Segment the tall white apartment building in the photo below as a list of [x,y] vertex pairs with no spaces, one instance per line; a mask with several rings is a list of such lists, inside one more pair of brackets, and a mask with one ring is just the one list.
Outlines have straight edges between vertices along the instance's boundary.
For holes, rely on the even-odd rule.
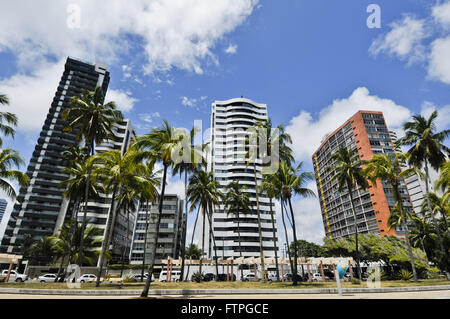
[[[208,170],[213,172],[216,180],[220,183],[220,189],[224,192],[227,184],[236,179],[240,185],[247,185],[245,192],[249,192],[252,205],[252,212],[239,212],[239,225],[242,253],[242,257],[260,257],[260,249],[254,175],[253,164],[246,166],[244,142],[248,135],[247,130],[257,122],[267,120],[267,106],[245,98],[235,98],[224,101],[216,101],[212,104],[210,152],[208,156]],[[238,225],[236,216],[228,213],[222,203],[215,209],[212,215],[213,232],[216,242],[217,254],[219,258],[239,257]],[[275,256],[275,251],[273,237],[273,229],[270,212],[269,199],[259,192],[260,212],[264,254],[266,258]],[[209,223],[206,219],[205,236],[205,251],[208,258],[214,256],[214,249],[212,240],[209,234]],[[256,161],[256,171],[258,186],[262,183],[261,160]],[[199,234],[199,246],[201,249],[203,230],[202,232],[203,215],[200,215],[197,230]],[[277,233],[276,222],[275,223],[275,233]],[[278,249],[278,240],[275,247]]]

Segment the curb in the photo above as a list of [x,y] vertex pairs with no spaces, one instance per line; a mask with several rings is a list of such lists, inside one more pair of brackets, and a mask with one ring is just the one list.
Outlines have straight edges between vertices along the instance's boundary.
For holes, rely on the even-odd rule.
[[[160,289],[150,290],[149,295],[181,295],[185,296],[192,295],[223,295],[240,294],[244,295],[253,294],[338,294],[337,288],[298,289]],[[84,290],[66,289],[62,290],[46,289],[14,288],[0,288],[0,294],[18,294],[41,295],[75,295],[98,296],[118,295],[125,296],[139,296],[142,290]],[[381,293],[404,292],[431,291],[450,290],[450,285],[443,285],[439,286],[428,286],[406,287],[376,288],[343,288],[342,293]]]

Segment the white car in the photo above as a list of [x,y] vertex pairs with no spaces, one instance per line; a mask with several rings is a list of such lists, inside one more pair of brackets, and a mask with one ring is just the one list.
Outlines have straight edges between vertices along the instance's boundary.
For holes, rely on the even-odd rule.
[[[177,270],[173,270],[171,273],[171,281],[179,282],[181,273],[181,271]],[[166,271],[161,271],[159,279],[160,282],[166,282],[167,280],[168,272]],[[154,279],[152,276],[152,280]]]
[[55,274],[46,274],[38,277],[38,281],[42,283],[53,282],[55,282],[55,280],[57,277],[57,275]]
[[97,280],[97,276],[93,274],[85,274],[83,275],[77,279],[77,282],[81,283],[94,282]]
[[[28,280],[28,276],[23,274],[21,274],[14,270],[12,270],[10,271],[9,282],[13,281],[18,282],[23,282]],[[5,280],[6,280],[7,274],[8,274],[8,270],[3,270],[0,274],[0,281]]]
[[[316,273],[312,274],[312,281],[322,281],[322,275],[319,273]],[[325,281],[329,281],[330,279],[329,277],[325,276]]]
[[255,274],[253,273],[248,273],[244,275],[242,279],[242,281],[254,281],[255,279]]

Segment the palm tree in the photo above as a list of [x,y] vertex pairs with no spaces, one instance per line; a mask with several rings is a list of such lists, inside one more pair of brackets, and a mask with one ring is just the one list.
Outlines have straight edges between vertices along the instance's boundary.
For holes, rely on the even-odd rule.
[[[69,175],[69,178],[60,182],[58,187],[65,187],[66,189],[63,196],[69,199],[74,198],[76,204],[74,208],[76,211],[73,218],[77,223],[78,219],[79,204],[84,200],[86,206],[87,201],[86,197],[95,199],[99,197],[99,192],[103,189],[97,182],[97,176],[91,176],[92,167],[95,161],[95,157],[90,157],[84,162],[73,162],[71,167],[65,167],[62,172]],[[84,209],[83,223],[86,223],[87,214],[87,210]],[[82,245],[84,237],[80,236],[81,244],[77,246],[79,250]],[[83,262],[82,257],[77,259],[80,266]],[[85,191],[88,186],[88,192],[87,197]],[[77,256],[82,256],[81,251]],[[75,236],[75,230],[73,230],[73,236]],[[86,228],[82,226],[82,230]],[[76,223],[72,225],[77,225]]]
[[273,238],[274,247],[275,255],[276,271],[277,281],[280,281],[279,267],[278,262],[278,251],[276,233],[275,223],[275,219],[273,209],[273,198],[276,198],[278,194],[278,189],[277,189],[273,180],[274,176],[272,175],[263,175],[263,181],[260,187],[261,191],[265,193],[269,197],[270,203],[270,211],[272,224]]
[[449,193],[450,189],[450,161],[446,161],[442,166],[440,171],[440,175],[437,181],[436,182],[436,188],[441,190],[444,194],[444,196]]
[[274,131],[272,128],[272,123],[270,119],[263,121],[258,121],[249,131],[251,136],[244,141],[244,145],[250,148],[244,157],[247,158],[247,167],[252,161],[253,163],[256,201],[257,206],[258,226],[260,241],[261,272],[263,281],[264,283],[266,280],[262,235],[258,189],[258,182],[256,170],[256,165],[257,159],[260,159],[262,163],[262,175],[275,173],[279,165],[279,161],[284,161],[290,164],[293,160],[292,149],[286,145],[292,142],[290,135],[286,133],[284,127],[280,124]]
[[429,202],[428,200],[422,203],[421,211],[423,215],[428,209],[428,201],[431,205],[432,210],[431,212],[432,216],[436,216],[438,213],[441,214],[443,223],[444,223],[446,231],[450,239],[449,226],[448,228],[447,216],[450,215],[450,203],[443,197],[438,196],[435,192],[430,192],[427,197],[429,197]]
[[315,195],[313,191],[305,187],[306,183],[313,180],[313,174],[309,172],[302,172],[303,162],[300,162],[295,168],[290,166],[286,161],[282,161],[277,172],[273,177],[273,181],[275,185],[279,190],[283,199],[289,204],[292,225],[294,244],[294,262],[293,285],[297,286],[297,255],[298,251],[297,246],[298,243],[296,231],[296,226],[292,203],[292,196],[299,195],[302,197],[314,197]]
[[163,174],[158,211],[159,211],[156,223],[156,232],[155,245],[152,247],[151,260],[148,271],[148,276],[146,280],[146,284],[141,294],[142,297],[147,297],[149,292],[151,279],[156,258],[156,251],[158,243],[159,231],[165,192],[167,173],[168,169],[173,165],[172,157],[179,149],[182,138],[178,132],[178,130],[173,127],[165,120],[164,121],[162,127],[153,129],[150,133],[140,137],[136,140],[135,145],[140,153],[136,158],[137,161],[147,159],[151,162],[162,162],[163,166]]
[[[251,203],[249,193],[245,192],[248,188],[244,185],[239,185],[239,181],[232,181],[225,187],[226,195],[224,204],[227,214],[231,214],[236,216],[239,247],[240,258],[242,256],[242,252],[240,232],[240,214],[248,214],[251,209]],[[241,278],[243,278],[243,269],[241,266]]]
[[[7,112],[0,112],[0,132],[6,136],[10,136],[14,138],[15,131],[13,127],[11,126],[17,126],[18,120],[17,116],[14,114]],[[9,99],[6,95],[2,94],[0,94],[0,104],[3,105],[8,105],[9,103]],[[0,139],[0,147],[2,147],[3,142],[1,138]]]
[[[83,138],[85,142],[91,148],[90,155],[95,154],[95,144],[101,144],[104,140],[113,136],[113,127],[116,122],[123,119],[120,111],[116,109],[116,104],[111,102],[104,104],[104,95],[101,87],[97,87],[92,93],[87,90],[83,92],[81,97],[73,96],[70,102],[71,106],[63,111],[62,116],[63,120],[67,121],[65,130],[70,132],[76,130],[76,139],[80,142]],[[88,193],[91,175],[89,170],[85,191],[85,200],[84,215],[82,229],[84,230],[86,226],[86,218],[88,203]],[[79,264],[82,264],[83,246],[83,237],[81,237],[80,254]]]
[[121,263],[121,269],[120,276],[122,277],[124,269],[125,257],[126,252],[127,253],[128,249],[128,245],[130,240],[129,238],[130,226],[129,219],[130,211],[136,211],[137,207],[137,201],[139,197],[140,193],[139,185],[123,185],[120,193],[117,197],[117,206],[119,210],[122,209],[125,211],[127,218],[127,225],[126,232],[125,245],[122,250]]
[[[178,174],[181,176],[184,172],[185,198],[187,197],[187,193],[188,175],[190,174],[200,165],[206,168],[206,161],[204,157],[197,150],[200,146],[202,151],[205,149],[206,145],[196,146],[194,145],[194,141],[197,130],[194,128],[192,128],[188,135],[184,135],[182,141],[183,149],[183,153],[181,158],[179,161],[175,161],[172,172],[174,176]],[[188,202],[189,201],[185,200],[185,208],[184,212],[181,251],[182,265],[181,263],[180,281],[183,281],[184,275],[185,253],[184,254],[185,247],[186,231],[188,215],[187,213],[188,209]]]
[[[121,195],[126,188],[134,187],[142,193],[149,187],[154,191],[154,188],[159,185],[150,174],[149,169],[153,169],[153,165],[144,165],[144,163],[136,160],[136,158],[139,154],[136,147],[131,146],[124,154],[119,150],[114,150],[95,155],[93,161],[95,167],[92,172],[95,177],[102,183],[107,194],[112,194],[110,206],[106,225],[102,250],[99,259],[99,273],[96,284],[98,288],[100,284],[100,278],[104,265],[105,254],[111,242],[112,234],[112,230],[115,224],[116,217],[120,208],[116,201]],[[149,182],[153,182],[150,186]]]
[[14,167],[20,168],[20,166],[25,164],[23,160],[17,152],[13,150],[8,148],[9,149],[0,150],[0,188],[10,199],[14,200],[17,196],[16,191],[9,181],[16,181],[20,186],[25,187],[29,185],[29,177],[24,173],[18,170],[10,169]]
[[[445,163],[446,157],[450,156],[450,148],[442,144],[450,134],[450,130],[448,129],[436,133],[436,120],[438,116],[438,112],[434,111],[428,119],[420,115],[413,116],[413,120],[404,124],[403,128],[405,132],[405,136],[398,141],[399,145],[411,146],[406,154],[408,157],[408,164],[419,169],[424,167],[425,171],[425,183],[428,208],[431,213],[432,208],[429,196],[429,165],[437,171]],[[443,238],[437,222],[434,215],[431,215],[433,223],[436,229],[440,244],[442,258],[449,259],[448,252],[445,248]],[[447,270],[447,278],[450,279],[450,275]]]
[[427,243],[435,243],[435,238],[434,240],[435,234],[434,229],[432,225],[429,221],[430,219],[429,214],[424,214],[421,216],[412,213],[411,217],[412,223],[410,232],[412,245],[416,248],[420,246],[425,253],[427,260],[431,257],[430,252],[427,248]]
[[155,201],[159,198],[159,194],[157,189],[160,185],[160,171],[155,171],[154,164],[155,163],[147,162],[145,167],[146,169],[142,175],[143,181],[139,184],[140,202],[141,204],[145,202],[146,204],[146,222],[144,242],[144,247],[142,264],[141,275],[141,281],[143,281],[144,275],[146,254],[147,250],[147,240],[150,223],[150,213],[149,211],[150,207],[150,203],[157,202]]
[[206,172],[203,170],[196,170],[189,180],[189,185],[187,191],[187,199],[191,204],[191,211],[196,207],[202,210],[203,214],[202,249],[204,252],[205,226],[206,218],[209,222],[210,235],[213,241],[216,263],[215,262],[216,270],[216,275],[218,275],[217,252],[217,248],[213,232],[212,217],[214,208],[224,201],[224,196],[219,189],[219,183],[215,180],[212,172]]
[[417,280],[417,276],[414,257],[409,238],[409,231],[407,225],[407,215],[403,203],[403,199],[400,192],[400,185],[405,181],[402,179],[409,176],[416,171],[411,169],[402,170],[402,165],[405,165],[406,156],[400,153],[396,153],[394,158],[388,154],[376,155],[366,162],[367,165],[362,173],[367,176],[373,187],[377,187],[377,180],[386,181],[392,188],[394,197],[397,203],[399,211],[401,215],[401,220],[405,233],[405,241],[410,257],[411,265],[415,282]]
[[33,263],[37,263],[37,265],[44,265],[50,262],[55,256],[55,252],[53,247],[52,240],[53,240],[51,236],[47,236],[45,237],[41,237],[39,241],[33,243],[30,250],[30,258]]
[[358,276],[361,280],[361,272],[358,247],[358,230],[356,213],[353,201],[353,188],[366,190],[368,186],[367,180],[362,173],[361,162],[356,151],[341,147],[332,155],[331,160],[336,164],[328,168],[328,171],[335,171],[334,175],[331,180],[332,182],[337,180],[339,187],[339,192],[343,192],[344,188],[348,191],[354,219],[355,235],[355,257],[357,265]]

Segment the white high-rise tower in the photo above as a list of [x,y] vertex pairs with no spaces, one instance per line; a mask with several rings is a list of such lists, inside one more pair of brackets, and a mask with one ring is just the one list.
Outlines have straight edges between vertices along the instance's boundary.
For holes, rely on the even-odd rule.
[[[239,225],[242,253],[242,257],[260,257],[260,249],[254,175],[253,164],[246,166],[244,142],[248,135],[247,130],[257,122],[267,120],[267,106],[244,98],[236,98],[224,101],[216,101],[212,104],[211,123],[211,145],[208,157],[208,170],[213,172],[215,179],[220,183],[220,189],[224,192],[227,184],[232,181],[237,180],[239,184],[247,186],[246,192],[250,193],[252,212],[243,212],[239,214]],[[228,214],[222,202],[219,207],[215,208],[213,215],[213,232],[216,242],[218,258],[240,257],[238,235],[238,224],[236,215]],[[260,211],[264,256],[267,258],[275,256],[272,225],[269,198],[258,192]],[[205,252],[209,258],[214,256],[213,243],[209,235],[208,221],[206,222],[205,233]],[[261,161],[257,159],[256,166],[258,185],[262,183],[261,166]],[[198,231],[200,235],[199,245],[201,249],[203,231],[202,226],[203,220],[200,216]],[[275,222],[275,233],[277,232]],[[275,246],[278,248],[278,241]]]

